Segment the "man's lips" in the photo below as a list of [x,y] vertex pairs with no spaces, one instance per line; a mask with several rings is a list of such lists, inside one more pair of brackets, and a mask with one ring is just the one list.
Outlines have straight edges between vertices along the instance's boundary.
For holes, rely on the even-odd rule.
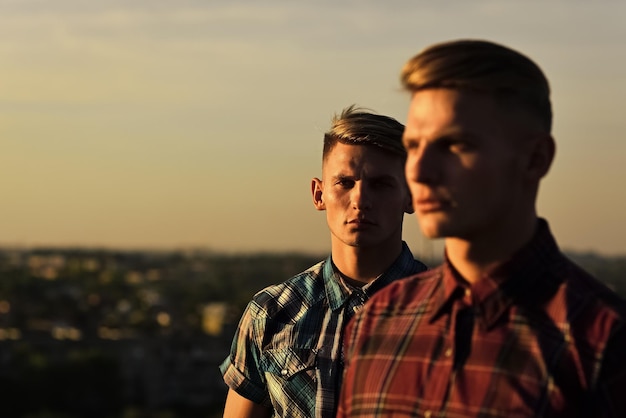
[[421,213],[426,213],[440,211],[444,210],[452,206],[448,200],[431,197],[427,198],[417,199],[415,203],[415,209]]
[[347,222],[347,224],[355,226],[365,226],[374,225],[376,224],[372,221],[368,219],[363,219],[355,218],[357,219],[352,219]]

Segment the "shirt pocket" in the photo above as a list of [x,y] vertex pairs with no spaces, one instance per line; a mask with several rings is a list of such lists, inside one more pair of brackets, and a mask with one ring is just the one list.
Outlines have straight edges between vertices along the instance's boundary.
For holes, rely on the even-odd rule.
[[305,348],[301,348],[285,347],[287,348],[270,349],[263,352],[262,363],[265,372],[277,377],[279,376],[285,380],[289,380],[301,373],[308,372],[309,375],[314,376],[315,366],[316,368],[317,349]]

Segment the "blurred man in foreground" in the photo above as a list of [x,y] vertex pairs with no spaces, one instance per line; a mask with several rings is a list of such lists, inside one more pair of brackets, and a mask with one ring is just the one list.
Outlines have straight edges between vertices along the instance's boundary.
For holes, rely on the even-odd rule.
[[338,417],[481,417],[486,418],[537,417],[626,417],[626,356],[625,301],[566,258],[560,251],[545,220],[537,216],[535,205],[540,180],[548,173],[556,149],[551,134],[552,115],[548,81],[536,63],[510,48],[484,41],[463,40],[434,45],[411,59],[402,70],[402,82],[412,95],[404,137],[407,153],[406,176],[421,229],[428,238],[445,237],[445,260],[441,267],[386,287],[369,301],[346,328],[346,370]]

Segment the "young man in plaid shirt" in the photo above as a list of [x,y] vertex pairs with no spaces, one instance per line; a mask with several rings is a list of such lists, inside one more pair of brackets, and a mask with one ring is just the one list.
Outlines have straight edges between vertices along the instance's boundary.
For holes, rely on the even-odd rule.
[[407,153],[406,174],[420,226],[426,236],[445,239],[445,260],[442,266],[412,278],[395,282],[375,295],[347,327],[345,336],[346,370],[337,417],[444,417],[448,418],[575,417],[626,417],[626,302],[565,257],[559,250],[546,221],[537,216],[535,205],[539,184],[550,168],[556,148],[551,133],[552,115],[548,81],[538,66],[527,57],[507,47],[485,41],[461,40],[431,46],[410,60],[402,71],[402,82],[412,95],[404,137]]
[[394,280],[425,270],[426,266],[415,260],[402,238],[403,213],[412,213],[411,197],[404,176],[406,153],[402,144],[403,125],[391,118],[350,107],[333,120],[331,130],[324,135],[322,179],[314,178],[311,183],[313,203],[316,209],[325,212],[331,235],[331,255],[325,260],[281,284],[271,286],[257,293],[244,312],[234,339],[230,355],[220,367],[229,389],[224,416],[236,418],[273,416],[295,418],[334,417],[342,372],[342,333],[345,324],[371,295]]

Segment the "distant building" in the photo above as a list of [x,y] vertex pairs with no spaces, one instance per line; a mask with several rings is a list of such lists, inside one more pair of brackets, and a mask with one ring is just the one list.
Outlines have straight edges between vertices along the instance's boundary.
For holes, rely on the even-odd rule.
[[205,333],[212,336],[218,336],[222,334],[225,320],[228,310],[228,304],[224,302],[215,302],[205,305],[202,316],[202,328]]

